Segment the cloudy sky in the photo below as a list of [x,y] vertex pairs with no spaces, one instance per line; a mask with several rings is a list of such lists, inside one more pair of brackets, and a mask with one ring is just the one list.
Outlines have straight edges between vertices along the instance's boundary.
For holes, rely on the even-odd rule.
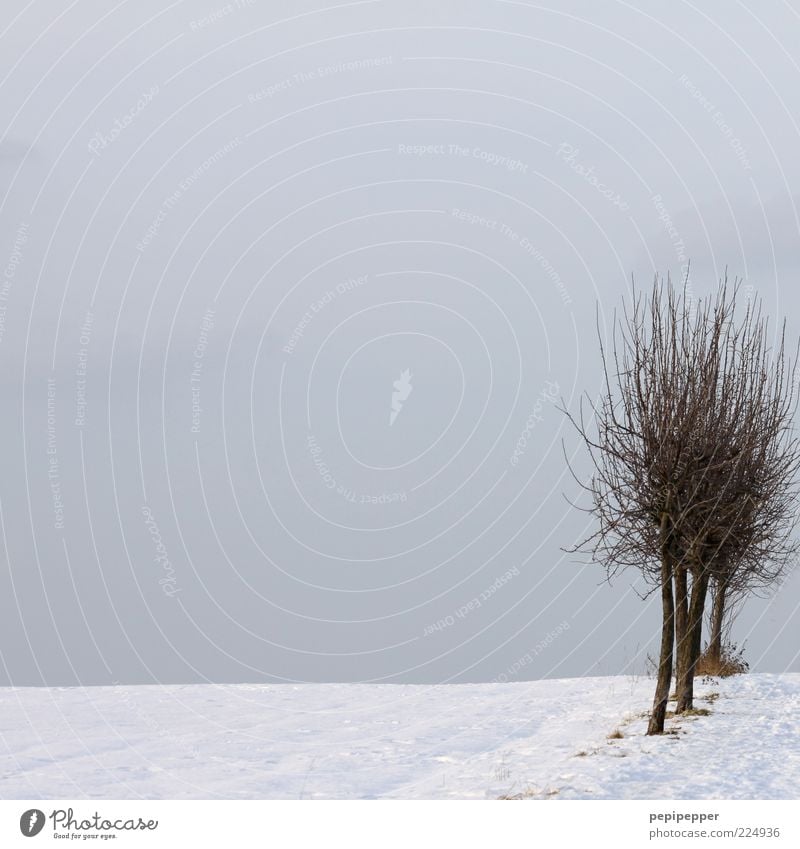
[[[75,2],[62,5],[8,0],[0,38],[0,380],[2,384],[0,507],[0,684],[237,681],[486,681],[643,671],[658,630],[658,610],[636,574],[623,574],[608,586],[601,567],[563,551],[591,531],[591,519],[569,504],[580,494],[565,459],[585,474],[585,455],[556,404],[576,409],[580,394],[599,390],[598,345],[634,278],[646,284],[656,272],[681,278],[690,262],[692,294],[708,293],[727,270],[798,336],[800,16],[788,3],[676,3],[371,0],[356,2]],[[800,571],[773,597],[749,602],[734,633],[757,670],[798,670]]]

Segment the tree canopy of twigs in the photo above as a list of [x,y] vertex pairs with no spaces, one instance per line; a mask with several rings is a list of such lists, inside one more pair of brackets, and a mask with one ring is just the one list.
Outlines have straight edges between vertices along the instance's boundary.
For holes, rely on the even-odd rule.
[[576,416],[565,410],[588,449],[592,472],[588,482],[580,481],[590,497],[596,530],[571,550],[587,552],[612,575],[633,566],[662,594],[662,624],[658,679],[648,734],[663,731],[669,688],[677,657],[677,712],[692,708],[694,670],[700,651],[703,614],[710,582],[733,596],[775,583],[796,557],[797,470],[800,463],[800,446],[794,431],[797,356],[787,354],[785,325],[772,336],[759,300],[742,302],[740,285],[723,280],[714,296],[698,299],[657,278],[648,294],[634,289],[630,301],[615,318],[610,349],[600,343],[604,380],[599,399],[581,404]]

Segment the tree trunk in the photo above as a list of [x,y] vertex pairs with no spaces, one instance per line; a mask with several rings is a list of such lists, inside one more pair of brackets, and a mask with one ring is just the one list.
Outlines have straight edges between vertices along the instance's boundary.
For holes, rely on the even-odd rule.
[[652,712],[648,724],[647,735],[663,734],[673,668],[673,651],[675,636],[673,582],[671,558],[668,543],[668,517],[666,511],[662,514],[661,525],[661,569],[662,631],[659,663],[657,680]]
[[722,635],[725,612],[726,593],[727,587],[725,581],[719,580],[715,584],[714,600],[710,625],[710,638],[708,650],[708,654],[710,658],[719,662],[721,658],[722,650]]
[[680,566],[675,569],[675,666],[676,688],[681,679],[685,677],[690,658],[689,607],[688,569],[684,566]]
[[693,709],[693,689],[695,670],[701,651],[702,643],[702,627],[709,580],[709,573],[701,567],[693,578],[687,637],[687,647],[684,664],[680,670],[681,674],[677,681],[677,696],[676,713],[681,713]]

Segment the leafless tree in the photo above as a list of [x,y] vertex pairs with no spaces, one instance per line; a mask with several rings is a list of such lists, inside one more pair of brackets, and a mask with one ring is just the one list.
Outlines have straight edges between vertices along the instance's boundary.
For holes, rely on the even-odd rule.
[[598,400],[590,403],[591,417],[582,404],[577,416],[565,411],[588,448],[592,466],[591,481],[581,484],[591,496],[590,511],[598,521],[597,530],[571,550],[587,551],[606,566],[609,577],[621,568],[636,567],[661,594],[662,616],[661,643],[655,697],[647,733],[662,733],[674,667],[676,674],[679,712],[692,708],[694,672],[701,648],[703,615],[711,579],[739,588],[771,580],[782,573],[797,547],[791,539],[797,495],[795,479],[800,453],[792,428],[794,408],[794,367],[785,353],[783,332],[775,349],[769,345],[767,323],[757,302],[737,311],[738,284],[722,283],[714,297],[696,301],[657,278],[648,296],[634,290],[631,301],[614,321],[612,346],[608,352],[600,339],[605,384]]
[[749,591],[746,587],[736,591],[724,569],[722,574],[712,579],[711,592],[712,599],[710,607],[708,645],[706,651],[707,658],[718,667],[722,659],[723,643],[729,633],[733,621]]

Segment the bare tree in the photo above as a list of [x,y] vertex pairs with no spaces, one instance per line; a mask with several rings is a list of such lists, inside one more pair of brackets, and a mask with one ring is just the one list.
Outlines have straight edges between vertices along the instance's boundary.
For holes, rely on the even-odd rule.
[[719,616],[724,615],[725,599],[740,597],[777,582],[796,558],[797,542],[791,538],[796,523],[797,479],[800,450],[793,428],[797,358],[792,362],[785,353],[785,325],[774,348],[769,342],[767,321],[762,317],[759,303],[751,304],[738,316],[735,307],[737,289],[734,285],[730,299],[725,294],[723,349],[719,352],[718,365],[706,379],[716,401],[708,407],[714,425],[703,434],[716,442],[707,446],[721,462],[702,476],[708,497],[697,505],[695,540],[702,542],[697,565],[693,563],[693,588],[684,653],[679,652],[676,712],[692,709],[694,672],[701,652],[704,603],[710,580],[715,580]]
[[722,651],[723,633],[726,622],[726,615],[729,609],[728,583],[724,576],[719,576],[713,583],[713,600],[709,625],[709,634],[708,653],[710,658],[717,662],[721,660]]
[[709,634],[706,655],[713,664],[718,665],[722,659],[723,643],[729,633],[732,622],[741,603],[747,595],[746,588],[735,593],[726,569],[712,580],[712,599],[709,618]]
[[597,530],[572,550],[587,551],[606,566],[609,577],[621,568],[635,566],[661,594],[662,614],[661,644],[655,695],[648,733],[662,733],[673,670],[677,666],[678,711],[692,707],[694,672],[701,648],[703,615],[711,579],[724,579],[742,586],[779,575],[795,549],[788,535],[794,526],[795,478],[800,452],[792,431],[794,370],[784,352],[783,334],[775,351],[768,346],[767,325],[757,305],[748,304],[741,316],[736,309],[737,285],[722,284],[715,297],[696,302],[657,278],[648,297],[634,290],[631,303],[615,321],[610,352],[600,342],[605,384],[588,422],[583,403],[577,416],[567,413],[588,448],[592,466],[591,481],[581,484],[591,496],[589,511],[598,521]]

